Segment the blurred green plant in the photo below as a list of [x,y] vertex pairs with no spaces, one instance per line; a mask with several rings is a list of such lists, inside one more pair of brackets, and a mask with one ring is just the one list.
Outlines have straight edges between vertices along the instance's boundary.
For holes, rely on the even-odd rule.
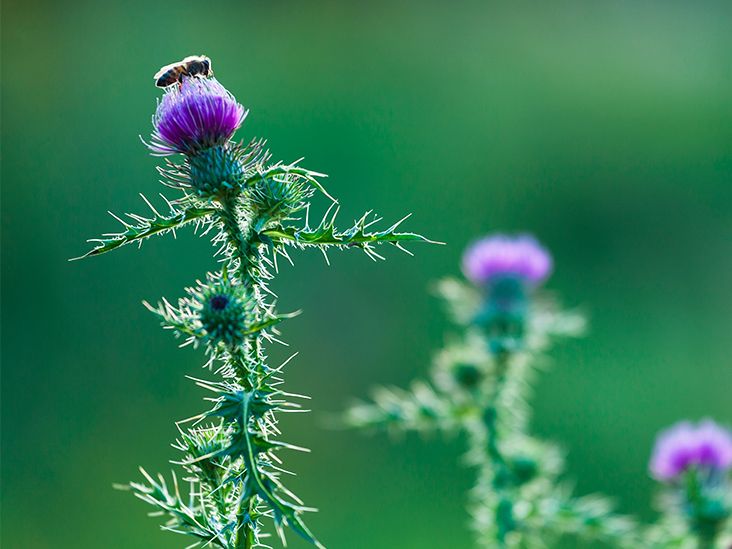
[[381,387],[373,392],[373,402],[357,404],[347,411],[346,422],[354,427],[423,432],[431,430],[466,433],[468,444],[467,462],[478,470],[470,504],[473,527],[480,545],[486,547],[552,547],[562,536],[570,534],[629,547],[637,547],[636,531],[631,520],[614,514],[609,501],[598,495],[573,497],[570,490],[560,479],[563,467],[562,455],[556,446],[532,437],[529,432],[531,384],[542,366],[541,357],[555,339],[581,335],[585,322],[580,314],[561,310],[554,300],[535,289],[551,269],[551,258],[532,238],[495,236],[479,242],[466,253],[465,272],[478,287],[451,278],[440,281],[436,290],[447,305],[452,318],[465,332],[453,339],[436,356],[429,381],[415,381],[409,390]]
[[[262,140],[245,145],[231,140],[247,113],[216,80],[191,75],[168,88],[154,116],[155,130],[149,148],[159,156],[183,155],[180,164],[169,160],[159,169],[165,184],[183,194],[173,200],[166,199],[166,210],[162,214],[145,198],[152,213],[145,215],[127,214],[128,220],[114,216],[123,226],[119,232],[94,240],[96,246],[83,257],[99,255],[158,234],[175,234],[176,230],[190,224],[212,238],[222,265],[219,272],[209,273],[174,304],[164,299],[156,305],[145,304],[185,345],[202,346],[208,358],[205,366],[221,376],[217,381],[191,378],[201,387],[211,392],[211,409],[177,424],[181,435],[174,445],[183,455],[176,463],[184,472],[185,489],[174,472],[171,482],[143,471],[144,480],[124,486],[167,518],[163,529],[192,536],[198,544],[234,549],[264,547],[263,519],[271,519],[284,544],[284,525],[314,545],[322,547],[303,521],[303,513],[311,510],[281,482],[281,473],[287,473],[278,454],[284,449],[304,450],[280,440],[277,419],[280,413],[304,411],[296,400],[306,397],[282,390],[284,365],[269,366],[263,345],[278,340],[277,324],[293,315],[278,314],[268,284],[277,270],[277,257],[289,258],[288,249],[361,249],[373,258],[381,258],[374,246],[388,242],[402,249],[405,242],[429,242],[424,236],[399,231],[399,222],[380,232],[371,227],[377,220],[367,213],[346,230],[336,230],[337,203],[327,193],[319,181],[324,175],[301,168],[297,163],[272,163]],[[312,197],[318,190],[333,202],[322,219],[312,227],[307,219]]]
[[633,519],[615,513],[609,500],[601,495],[575,497],[562,479],[563,457],[556,446],[532,437],[529,431],[531,386],[543,364],[542,358],[556,338],[580,336],[586,323],[580,314],[561,310],[556,301],[537,289],[551,273],[552,258],[533,238],[498,235],[482,239],[466,250],[462,269],[472,285],[450,277],[438,283],[436,292],[444,300],[453,320],[464,330],[462,335],[451,340],[436,356],[429,381],[415,381],[409,390],[381,387],[373,392],[373,402],[356,404],[346,412],[346,423],[357,428],[379,428],[395,431],[465,433],[469,446],[467,462],[478,470],[471,496],[472,523],[479,545],[490,548],[533,548],[557,546],[565,536],[575,536],[596,543],[624,548],[646,548],[711,549],[729,546],[732,536],[732,480],[732,432],[708,419],[696,425],[684,421],[659,435],[650,463],[651,475],[664,484],[656,523],[641,526]]

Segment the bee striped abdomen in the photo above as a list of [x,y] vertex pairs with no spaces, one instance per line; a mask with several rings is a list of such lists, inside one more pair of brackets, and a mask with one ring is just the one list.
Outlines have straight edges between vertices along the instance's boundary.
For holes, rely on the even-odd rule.
[[156,87],[167,87],[173,84],[182,80],[183,71],[174,69],[171,69],[166,71],[156,79]]

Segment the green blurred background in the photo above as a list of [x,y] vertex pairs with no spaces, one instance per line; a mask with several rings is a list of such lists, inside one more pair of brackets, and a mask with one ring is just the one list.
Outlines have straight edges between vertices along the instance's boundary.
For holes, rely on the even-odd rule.
[[[317,252],[297,254],[295,268],[286,265],[275,284],[282,310],[304,309],[305,314],[283,327],[284,337],[300,355],[288,370],[289,389],[313,395],[313,414],[285,418],[287,439],[312,448],[312,454],[287,456],[299,476],[290,483],[307,503],[321,509],[309,522],[330,548],[470,548],[464,495],[473,474],[459,465],[464,441],[377,436],[327,430],[327,418],[377,383],[402,384],[423,373],[451,327],[427,288],[436,277],[456,273],[463,245],[478,234],[496,230],[531,230],[554,251],[557,267],[549,286],[591,316],[590,336],[552,351],[553,368],[538,384],[534,428],[541,435],[563,443],[578,492],[605,491],[617,497],[621,510],[653,517],[646,463],[654,433],[679,418],[711,416],[730,423],[732,275],[732,5],[728,2],[352,2],[129,2],[5,0],[2,7],[2,542],[4,548],[175,548],[188,540],[159,530],[143,504],[111,488],[112,483],[137,478],[136,465],[165,472],[176,432],[172,422],[202,410],[202,392],[182,376],[200,374],[201,354],[181,349],[139,302],[171,297],[213,266],[208,242],[183,231],[177,240],[161,239],[86,262],[65,261],[87,250],[84,240],[117,227],[104,211],[143,211],[138,191],[153,196],[160,190],[152,159],[136,136],[147,136],[157,96],[151,77],[160,66],[192,53],[211,56],[218,77],[251,111],[240,137],[266,136],[276,156],[288,160],[306,156],[305,166],[330,174],[329,188],[343,203],[344,221],[372,207],[389,221],[414,211],[408,227],[449,243],[443,247],[413,246],[414,259],[387,248],[388,262],[376,264],[358,252],[332,254],[329,268]],[[290,349],[274,348],[275,361]],[[305,547],[291,536],[291,548]]]

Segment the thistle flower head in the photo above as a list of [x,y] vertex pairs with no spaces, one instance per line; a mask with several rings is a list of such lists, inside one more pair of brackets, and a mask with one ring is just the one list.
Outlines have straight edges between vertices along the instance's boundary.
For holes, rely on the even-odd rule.
[[247,112],[221,84],[213,78],[185,77],[180,86],[173,86],[168,89],[158,104],[153,120],[154,130],[149,147],[155,155],[163,156],[178,153],[192,155],[209,148],[226,144],[243,122]]
[[691,468],[697,468],[712,472],[718,472],[723,473],[732,468],[732,433],[727,429],[720,426],[711,420],[704,420],[697,424],[686,421],[678,423],[670,428],[660,433],[657,438],[650,463],[650,471],[657,480],[664,481],[672,481]]
[[483,285],[501,278],[513,277],[532,285],[537,285],[543,282],[549,275],[552,269],[552,259],[548,251],[539,244],[533,237],[526,235],[513,236],[498,234],[481,239],[468,247],[463,256],[463,272],[468,279],[478,285]]

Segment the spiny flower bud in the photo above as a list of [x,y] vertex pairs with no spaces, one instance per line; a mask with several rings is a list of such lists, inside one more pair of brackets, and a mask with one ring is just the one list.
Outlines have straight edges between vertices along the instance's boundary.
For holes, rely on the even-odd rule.
[[285,218],[305,207],[305,201],[312,196],[314,191],[313,187],[306,185],[301,181],[291,178],[263,178],[256,185],[251,194],[251,203],[259,212],[266,212],[272,218]]
[[194,155],[206,149],[226,144],[245,119],[247,112],[225,88],[213,78],[185,77],[180,85],[171,86],[158,104],[153,120],[154,130],[149,147],[155,155],[164,156],[179,153],[189,155]]
[[180,305],[177,309],[169,306],[157,311],[173,328],[182,325],[188,326],[189,333],[197,340],[213,347],[220,343],[230,346],[240,345],[246,337],[247,331],[255,322],[254,309],[256,305],[247,295],[245,287],[229,279],[225,273],[221,275],[208,275],[205,283],[199,282],[197,286],[187,289],[188,297],[180,301]]
[[656,441],[650,464],[650,471],[657,480],[666,481],[674,481],[687,471],[694,468],[714,473],[725,473],[732,468],[732,433],[727,429],[720,426],[711,420],[707,419],[697,424],[686,421],[678,423],[670,428],[660,433]]
[[221,342],[229,346],[238,345],[243,341],[248,324],[252,321],[251,307],[239,288],[223,282],[207,288],[199,295],[197,300],[198,318],[205,333],[205,338],[214,343]]
[[515,278],[531,285],[539,285],[548,277],[552,269],[552,259],[548,251],[541,246],[536,239],[528,235],[512,236],[499,234],[481,239],[468,247],[463,257],[463,270],[466,277],[477,285],[483,285],[499,278]]
[[245,174],[236,149],[226,146],[217,146],[199,152],[189,157],[189,172],[190,182],[192,186],[200,196],[206,198],[218,195],[239,185]]

